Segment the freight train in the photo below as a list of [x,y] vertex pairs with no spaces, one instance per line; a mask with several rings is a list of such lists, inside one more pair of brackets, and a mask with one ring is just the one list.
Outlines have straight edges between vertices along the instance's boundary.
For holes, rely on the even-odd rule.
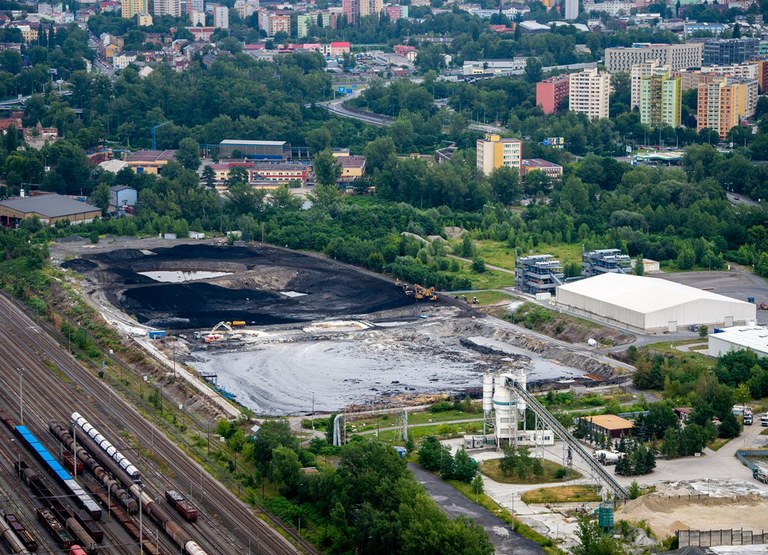
[[85,437],[76,442],[65,427],[59,423],[52,420],[49,424],[49,429],[68,450],[76,452],[77,459],[82,462],[85,467],[104,487],[108,489],[112,500],[117,500],[131,514],[138,512],[138,502],[123,488],[118,480],[114,479],[110,472],[123,471],[106,454],[94,449],[96,455],[103,455],[105,462],[113,465],[112,469],[103,467],[98,460],[90,455],[84,443],[91,440]]
[[71,414],[71,421],[80,428],[86,434],[106,453],[110,456],[131,479],[135,483],[141,483],[141,474],[139,470],[107,440],[106,440],[102,434],[81,415],[77,411]]
[[166,509],[161,504],[154,501],[153,498],[138,485],[134,485],[129,488],[132,494],[138,498],[147,513],[155,520],[174,542],[178,546],[183,548],[188,555],[209,555],[194,541],[190,540],[187,532],[168,514]]
[[20,555],[30,555],[38,549],[38,545],[24,525],[19,522],[14,514],[6,513],[3,518],[0,518],[0,541],[8,551]]
[[53,474],[64,487],[67,492],[72,495],[83,508],[88,511],[95,520],[100,520],[102,513],[101,508],[83,489],[62,466],[47,450],[31,432],[24,426],[15,426],[14,430],[16,434],[37,456],[50,473]]

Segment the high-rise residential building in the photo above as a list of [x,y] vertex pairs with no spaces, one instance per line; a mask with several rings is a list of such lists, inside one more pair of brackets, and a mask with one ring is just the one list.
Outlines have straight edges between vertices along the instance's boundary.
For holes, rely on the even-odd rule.
[[570,75],[569,84],[569,110],[585,114],[591,119],[609,118],[610,73],[599,72],[597,68],[590,68]]
[[269,12],[267,22],[267,28],[264,30],[267,32],[267,36],[273,37],[278,33],[284,33],[290,36],[291,32],[291,16],[288,14]]
[[193,10],[188,13],[188,18],[192,27],[198,27],[196,26],[204,27],[206,23],[206,17],[204,12],[197,11]]
[[609,72],[629,72],[632,66],[654,58],[662,65],[669,65],[673,71],[693,67],[698,67],[702,65],[702,55],[704,44],[700,42],[693,43],[670,44],[635,43],[630,47],[622,47],[606,48],[604,57],[606,68]]
[[703,48],[702,65],[721,65],[738,64],[757,56],[760,42],[760,40],[755,38],[739,38],[735,39],[716,39],[708,40],[703,43]]
[[536,84],[536,104],[541,107],[545,114],[551,114],[558,111],[563,101],[569,94],[569,76],[566,74],[546,79]]
[[205,0],[187,0],[186,8],[188,14],[194,11],[204,13],[205,11]]
[[565,20],[574,20],[578,18],[579,12],[579,0],[564,0],[565,8]]
[[359,24],[361,18],[368,16],[377,16],[383,11],[383,0],[343,0],[343,14],[346,16],[348,24],[355,25]]
[[296,20],[297,28],[297,38],[304,38],[308,35],[310,27],[313,25],[317,25],[322,28],[325,29],[331,28],[332,20],[331,13],[323,12],[313,12],[315,13],[302,14],[298,15]]
[[654,127],[669,126],[675,128],[680,127],[681,121],[682,86],[680,77],[672,77],[668,66],[659,66],[654,68],[651,74],[640,78],[640,92],[639,107],[641,123]]
[[218,4],[213,7],[214,23],[214,27],[218,28],[227,29],[229,28],[229,7],[222,5]]
[[248,18],[254,14],[259,7],[259,0],[236,0],[233,8],[238,14],[240,18],[244,20]]
[[121,14],[122,18],[129,19],[140,13],[149,13],[148,0],[121,0]]
[[504,166],[512,168],[520,173],[522,166],[522,141],[517,139],[507,138],[502,138],[498,135],[493,134],[489,134],[482,140],[477,140],[476,147],[476,166],[478,171],[487,176],[495,169]]
[[726,138],[729,131],[734,127],[740,124],[742,119],[754,115],[757,97],[757,81],[737,78],[722,77],[708,83],[701,83],[698,88],[697,123],[697,131],[707,128],[716,131],[722,139]]
[[157,16],[169,15],[175,17],[181,17],[181,0],[154,0],[154,15]]
[[[645,61],[637,64],[633,64],[630,70],[630,85],[631,93],[630,110],[640,106],[640,83],[642,78],[651,75],[654,69],[661,66],[658,59],[649,59]],[[662,66],[666,68],[670,66]]]

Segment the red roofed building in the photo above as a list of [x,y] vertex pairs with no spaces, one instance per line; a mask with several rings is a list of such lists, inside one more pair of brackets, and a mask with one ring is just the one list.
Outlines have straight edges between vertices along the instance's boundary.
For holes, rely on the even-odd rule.
[[342,169],[342,172],[338,180],[338,184],[346,185],[350,184],[357,179],[360,178],[364,175],[366,164],[366,159],[364,156],[354,155],[342,155],[336,157]]
[[527,174],[527,173],[533,170],[539,170],[552,179],[560,179],[563,174],[563,167],[557,164],[541,159],[522,159],[521,173],[524,178]]
[[216,30],[216,27],[189,27],[185,28],[193,35],[195,41],[200,42],[209,42],[211,37]]
[[350,42],[344,41],[337,42],[331,42],[326,55],[328,55],[334,58],[337,57],[341,57],[345,53],[350,53],[351,49]]
[[489,25],[490,30],[495,33],[514,33],[515,29],[515,23],[510,23],[510,26],[502,25]]
[[407,45],[395,45],[393,48],[394,53],[407,59],[411,62],[414,62],[418,54],[418,51],[415,47]]

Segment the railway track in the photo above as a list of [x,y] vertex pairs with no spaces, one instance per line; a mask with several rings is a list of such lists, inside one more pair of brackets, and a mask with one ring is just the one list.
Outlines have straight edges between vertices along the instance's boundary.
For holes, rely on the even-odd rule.
[[117,397],[103,381],[72,358],[49,334],[47,330],[34,321],[12,300],[0,293],[0,321],[6,333],[0,334],[0,375],[8,388],[5,393],[11,396],[8,406],[13,407],[13,383],[18,375],[16,368],[24,367],[24,379],[27,384],[35,384],[35,391],[28,385],[24,412],[42,420],[41,426],[51,419],[67,422],[72,411],[87,406],[86,416],[116,440],[120,437],[120,431],[126,429],[144,446],[152,445],[152,450],[180,476],[187,477],[188,483],[178,483],[166,476],[147,460],[141,461],[149,485],[155,495],[162,495],[161,489],[171,486],[181,490],[199,476],[201,505],[205,508],[198,523],[184,528],[195,531],[195,538],[211,555],[247,553],[250,544],[252,552],[280,555],[303,553],[319,553],[313,546],[289,527],[282,528],[296,546],[267,525],[254,511],[239,500],[130,406]]

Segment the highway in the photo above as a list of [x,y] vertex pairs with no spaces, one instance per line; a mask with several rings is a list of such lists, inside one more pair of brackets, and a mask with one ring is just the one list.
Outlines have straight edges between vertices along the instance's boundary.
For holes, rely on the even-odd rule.
[[[188,494],[200,508],[201,514],[197,524],[188,524],[179,518],[177,522],[209,555],[255,553],[277,554],[316,553],[315,549],[290,529],[284,530],[301,548],[295,546],[265,523],[254,510],[245,505],[174,444],[159,430],[119,397],[92,371],[85,368],[68,353],[39,325],[31,319],[6,295],[0,294],[0,371],[0,396],[7,411],[20,421],[20,394],[23,383],[24,422],[53,453],[59,452],[59,446],[46,430],[49,419],[68,424],[70,414],[76,409],[94,423],[111,442],[126,453],[143,472],[147,493],[162,499],[163,492],[172,487]],[[162,553],[179,553],[180,549],[160,533]],[[155,537],[155,524],[144,516],[149,528],[145,535]],[[125,438],[129,433],[141,447],[137,451]],[[19,374],[19,368],[23,368],[23,381]]]
[[[396,119],[390,116],[381,115],[349,108],[344,104],[349,100],[357,96],[362,92],[363,88],[358,88],[350,95],[344,96],[333,100],[318,103],[318,105],[332,113],[342,117],[353,119],[377,126],[390,126]],[[470,122],[467,126],[470,130],[479,131],[485,133],[504,133],[504,128],[476,122]]]

